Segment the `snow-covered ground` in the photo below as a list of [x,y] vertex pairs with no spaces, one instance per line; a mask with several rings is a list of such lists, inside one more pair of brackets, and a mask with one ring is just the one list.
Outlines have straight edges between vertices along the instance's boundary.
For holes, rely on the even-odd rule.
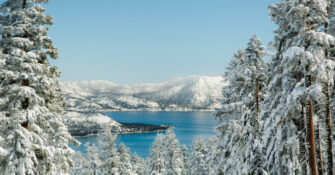
[[221,108],[222,94],[222,89],[226,84],[222,76],[190,76],[175,79],[159,83],[137,84],[131,85],[121,85],[102,80],[89,81],[73,82],[63,82],[62,84],[68,103],[68,109],[76,111],[105,111],[128,110],[138,110],[159,111],[163,110],[170,111],[197,110],[213,110]]

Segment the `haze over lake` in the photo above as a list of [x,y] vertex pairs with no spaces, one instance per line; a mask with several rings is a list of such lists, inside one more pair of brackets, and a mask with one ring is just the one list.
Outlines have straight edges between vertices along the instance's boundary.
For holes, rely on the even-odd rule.
[[[168,124],[174,127],[174,131],[181,145],[184,144],[189,147],[192,143],[192,141],[198,137],[203,137],[205,140],[215,135],[214,127],[218,124],[214,118],[213,112],[109,112],[104,114],[106,114],[119,122],[130,123],[160,124]],[[151,146],[157,133],[140,133],[136,134],[120,134],[117,138],[116,143],[118,144],[121,142],[125,143],[127,147],[129,147],[133,153],[135,152],[141,156],[145,157],[149,156]],[[77,138],[82,144],[78,147],[72,147],[76,150],[79,150],[83,152],[86,152],[84,144],[88,142],[97,144],[97,136],[89,136],[87,137],[83,137]]]

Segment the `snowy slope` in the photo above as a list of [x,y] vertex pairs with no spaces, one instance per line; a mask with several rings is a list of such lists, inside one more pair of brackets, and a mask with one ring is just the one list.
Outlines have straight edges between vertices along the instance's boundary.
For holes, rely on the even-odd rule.
[[76,82],[66,82],[62,83],[64,91],[66,95],[69,109],[77,111],[87,111],[118,110],[212,110],[221,108],[222,94],[222,89],[226,84],[221,76],[189,76],[159,83],[126,85],[119,85],[108,81],[100,80]]
[[64,116],[65,122],[68,128],[68,130],[72,136],[85,136],[94,134],[98,134],[99,132],[103,132],[105,127],[108,125],[112,133],[136,133],[151,132],[155,132],[164,131],[171,128],[173,126],[167,125],[141,124],[137,123],[120,123],[116,121],[110,117],[104,114],[96,112],[76,112],[72,111],[70,112],[66,112]]
[[105,126],[109,126],[110,127],[112,131],[116,133],[121,131],[122,125],[118,122],[107,116],[99,113],[83,112],[75,112],[71,111],[73,112],[67,112],[64,116],[65,122],[71,135],[76,136],[84,136],[92,134],[96,134],[99,132],[103,131],[103,130]]

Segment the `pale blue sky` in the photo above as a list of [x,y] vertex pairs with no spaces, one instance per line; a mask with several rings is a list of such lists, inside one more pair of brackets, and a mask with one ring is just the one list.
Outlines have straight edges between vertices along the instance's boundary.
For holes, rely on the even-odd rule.
[[245,46],[252,34],[256,34],[262,39],[264,46],[273,39],[273,30],[277,28],[268,16],[267,5],[279,0],[53,0],[46,6],[47,13],[53,16],[55,24],[51,28],[49,35],[54,39],[55,45],[59,48],[60,58],[51,64],[57,65],[62,72],[61,81],[97,80],[108,80],[120,84],[162,81],[177,77],[193,75],[220,75],[224,73],[224,69],[234,52],[239,48]]

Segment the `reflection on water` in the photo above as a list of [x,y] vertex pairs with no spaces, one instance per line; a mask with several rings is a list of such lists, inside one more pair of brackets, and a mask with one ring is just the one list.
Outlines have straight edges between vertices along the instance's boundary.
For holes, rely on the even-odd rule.
[[[119,122],[130,123],[160,124],[168,124],[174,126],[174,131],[181,144],[185,144],[189,147],[194,139],[201,136],[205,139],[207,139],[215,134],[214,128],[217,124],[215,120],[212,112],[108,112],[107,115],[112,117]],[[136,134],[124,134],[118,135],[116,142],[118,145],[121,141],[126,144],[126,146],[130,148],[132,152],[135,152],[141,156],[146,157],[149,155],[151,145],[157,133],[140,133]],[[97,139],[96,136],[89,136],[87,137],[76,138],[83,144],[81,146],[77,147],[70,146],[73,148],[80,151],[85,152],[84,144],[89,141],[91,143],[97,143]]]

